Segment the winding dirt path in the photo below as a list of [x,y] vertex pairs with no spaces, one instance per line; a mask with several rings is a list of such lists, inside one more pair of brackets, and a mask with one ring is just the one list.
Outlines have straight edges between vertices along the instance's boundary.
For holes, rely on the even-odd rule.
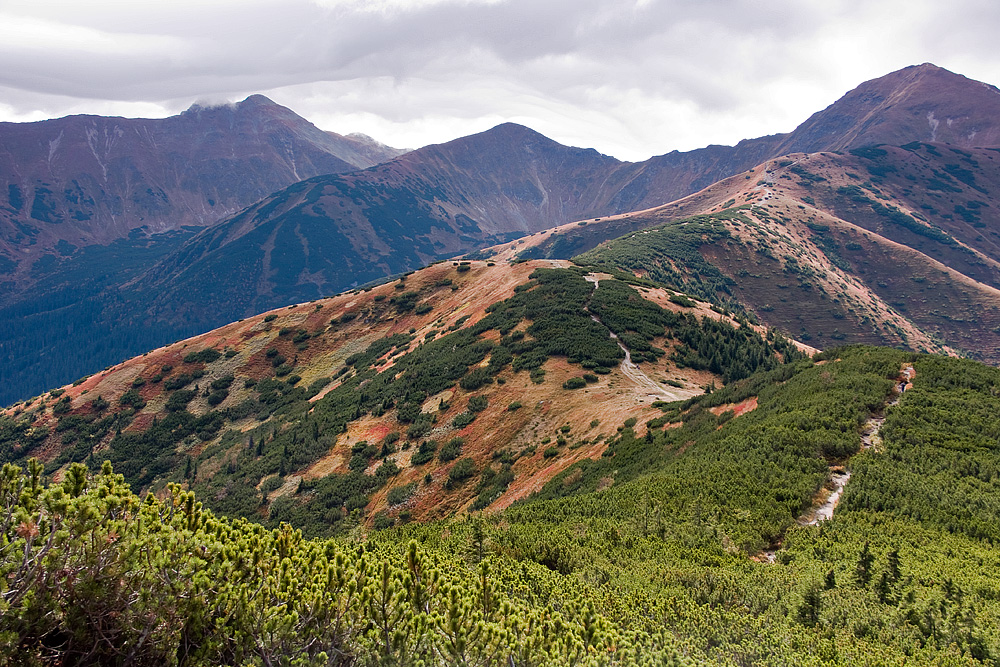
[[[799,517],[797,521],[800,525],[817,525],[821,522],[831,519],[836,508],[851,477],[851,471],[843,465],[831,465],[829,484],[832,488],[829,494],[821,504],[811,508]],[[862,450],[878,451],[882,443],[880,432],[885,420],[884,414],[871,414],[862,428],[861,437]],[[903,393],[912,386],[912,381],[916,374],[912,365],[908,364],[901,369],[900,378],[890,398],[885,402],[884,407],[898,405]],[[763,551],[754,558],[769,563],[775,562],[777,547]]]
[[[640,367],[632,361],[630,352],[614,332],[609,329],[610,337],[614,339],[626,357],[619,366],[624,375],[638,385],[640,389],[646,391],[648,397],[669,402],[687,399],[691,394],[682,390],[672,391],[662,386],[654,380],[648,377]],[[584,278],[593,284],[595,291],[599,281],[597,276],[589,275]],[[605,326],[595,314],[591,313],[591,318],[596,322]]]
[[[851,477],[851,472],[843,466],[838,465],[830,467],[831,492],[824,502],[817,507],[813,508],[801,516],[798,521],[803,525],[815,525],[832,517],[845,488]],[[882,443],[880,432],[885,420],[884,414],[871,414],[862,428],[861,437],[862,450],[873,450],[877,452]],[[884,407],[893,406],[899,404],[902,394],[910,387],[915,371],[912,365],[906,365],[901,369],[900,378],[892,395],[885,403]]]

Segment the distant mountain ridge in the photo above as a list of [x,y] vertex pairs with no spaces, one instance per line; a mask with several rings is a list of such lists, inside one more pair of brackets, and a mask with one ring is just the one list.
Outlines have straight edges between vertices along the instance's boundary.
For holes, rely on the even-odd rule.
[[141,228],[146,235],[178,230],[185,226],[203,227],[237,211],[276,190],[311,176],[363,169],[399,153],[375,142],[323,132],[290,110],[256,94],[236,104],[208,107],[195,105],[178,115],[162,119],[140,119],[76,116],[32,123],[0,123],[0,268],[10,272],[14,263],[19,282],[32,280],[32,264],[59,245],[61,255],[73,251],[69,246],[107,245]]
[[[565,147],[525,127],[507,123],[485,132],[421,149],[369,170],[352,174],[322,176],[283,190],[193,239],[136,283],[155,295],[165,314],[185,295],[202,295],[183,307],[186,314],[200,309],[222,318],[205,322],[206,327],[223,323],[222,307],[231,320],[286,303],[311,299],[385,276],[418,268],[432,261],[582,218],[612,215],[659,206],[786,153],[829,151],[891,141],[923,141],[939,134],[965,142],[1000,138],[1000,91],[926,63],[864,83],[790,133],[745,141],[734,147],[713,146],[686,153],[672,153],[640,163],[625,163],[590,150]],[[218,282],[214,277],[232,275],[238,266],[239,280]],[[937,118],[950,130],[934,129],[929,117]],[[211,295],[198,287],[212,283]]]
[[791,132],[740,141],[736,146],[712,146],[685,152],[674,151],[637,164],[629,185],[614,201],[617,212],[647,208],[680,198],[781,155],[844,150],[878,144],[902,145],[913,141],[947,143],[963,147],[1000,147],[1000,91],[994,86],[973,80],[928,63],[902,69],[863,83],[823,110],[817,112]]
[[[565,221],[601,213],[619,186],[613,173],[626,164],[591,150],[565,147],[523,126],[505,124],[482,133],[417,150],[372,169],[336,177],[318,177],[290,186],[192,239],[136,282],[134,288],[152,296],[158,317],[175,318],[183,294],[199,296],[185,300],[183,312],[204,323],[207,316],[234,319],[294,301],[309,300],[475,249],[544,229],[554,220]],[[219,280],[219,276],[239,276],[236,280]]]
[[[111,245],[78,249],[66,241],[39,255],[30,266],[45,288],[17,296],[14,282],[8,279],[10,306],[0,313],[0,345],[15,377],[48,377],[31,385],[37,390],[178,337],[191,335],[272,307],[314,299],[355,285],[414,270],[428,263],[577,220],[618,215],[658,207],[742,173],[792,151],[839,151],[874,143],[940,140],[987,145],[997,142],[1000,99],[997,89],[925,63],[864,83],[790,133],[742,141],[734,147],[712,146],[684,153],[674,152],[639,163],[625,163],[590,149],[565,147],[527,128],[507,123],[489,131],[405,154],[376,167],[345,174],[319,175],[293,184],[196,234],[197,227],[151,236],[145,228]],[[91,269],[108,254],[126,269],[110,273]],[[66,367],[57,374],[49,367],[55,360]],[[245,104],[251,107],[265,99],[250,98]],[[64,351],[68,339],[74,342],[68,356]],[[117,331],[127,328],[129,343]]]
[[962,149],[954,146],[914,142],[901,147],[866,147],[846,153],[796,153],[758,165],[752,172],[726,179],[696,194],[664,206],[612,218],[575,223],[534,235],[516,248],[509,245],[479,253],[483,257],[515,251],[523,259],[565,259],[571,257],[584,264],[631,271],[700,296],[750,310],[764,322],[823,348],[846,341],[898,346],[937,352],[957,350],[989,363],[1000,363],[1000,153],[997,149]]

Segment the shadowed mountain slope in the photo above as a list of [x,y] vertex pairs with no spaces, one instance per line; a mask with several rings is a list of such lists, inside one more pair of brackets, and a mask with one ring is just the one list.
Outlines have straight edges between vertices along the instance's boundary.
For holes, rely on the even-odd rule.
[[30,284],[39,272],[33,265],[48,252],[66,256],[78,247],[109,244],[141,229],[144,235],[178,230],[185,226],[204,227],[289,184],[317,175],[365,168],[397,154],[392,148],[379,153],[377,143],[321,131],[302,117],[258,94],[237,104],[212,107],[193,106],[180,115],[162,119],[135,119],[93,116],[74,116],[32,123],[0,123],[0,258],[0,263],[17,265],[16,281]]

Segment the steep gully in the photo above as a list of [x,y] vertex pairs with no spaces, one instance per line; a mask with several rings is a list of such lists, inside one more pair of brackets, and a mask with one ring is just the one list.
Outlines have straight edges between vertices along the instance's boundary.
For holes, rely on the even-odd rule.
[[[851,477],[851,472],[845,465],[830,465],[830,478],[831,492],[823,503],[809,510],[798,518],[799,525],[816,525],[831,518]],[[877,452],[881,444],[880,430],[885,421],[884,414],[875,413],[869,416],[861,431],[862,450],[872,450]],[[905,365],[901,371],[897,386],[883,407],[897,406],[903,393],[910,387],[916,371],[911,365]],[[774,562],[776,549],[769,549],[760,553],[757,559],[768,562]]]

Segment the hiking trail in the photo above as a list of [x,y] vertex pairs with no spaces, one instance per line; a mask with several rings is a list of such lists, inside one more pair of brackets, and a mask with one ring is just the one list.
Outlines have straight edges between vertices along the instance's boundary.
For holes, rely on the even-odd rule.
[[[851,472],[846,464],[830,464],[828,481],[825,487],[831,491],[822,503],[809,509],[796,520],[799,525],[816,525],[831,518],[851,477]],[[869,416],[861,430],[861,451],[868,450],[878,451],[882,444],[880,432],[885,421],[884,407],[899,405],[902,394],[912,386],[912,381],[915,376],[915,370],[911,364],[906,364],[901,370],[897,384],[892,393],[885,403],[882,410]],[[773,564],[777,548],[766,549],[758,555],[759,559]]]

